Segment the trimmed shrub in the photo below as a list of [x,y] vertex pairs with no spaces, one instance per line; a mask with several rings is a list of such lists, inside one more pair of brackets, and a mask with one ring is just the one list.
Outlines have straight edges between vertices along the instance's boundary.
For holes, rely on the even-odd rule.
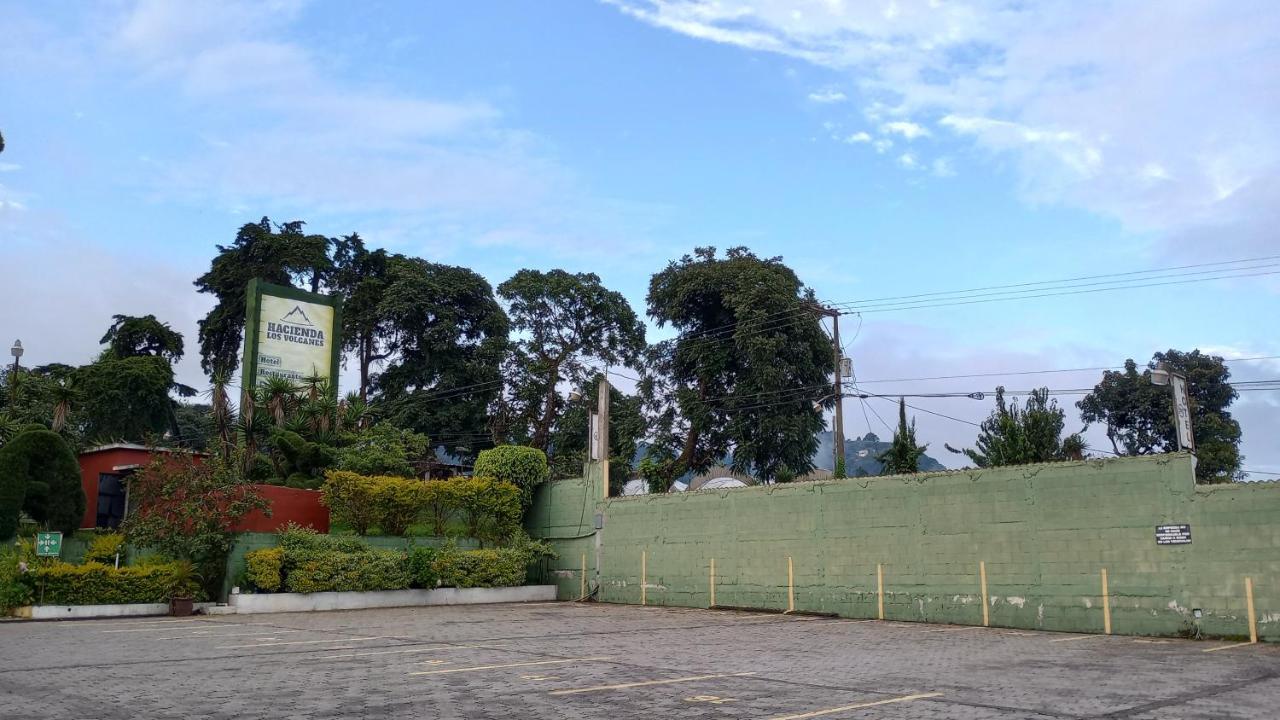
[[358,535],[367,535],[369,528],[377,521],[377,511],[374,502],[378,483],[373,478],[346,471],[329,471],[322,487],[322,504],[329,508],[334,520],[350,525]]
[[531,505],[535,487],[549,478],[549,468],[545,453],[535,448],[511,445],[504,445],[481,451],[478,456],[474,466],[474,476],[490,477],[511,483],[520,488],[522,507],[526,508]]
[[409,528],[417,519],[424,505],[424,482],[416,479],[393,477],[377,477],[373,501],[377,523],[384,534],[402,536],[406,534]]
[[285,552],[283,548],[278,547],[251,551],[246,554],[246,577],[249,583],[255,588],[263,591],[272,592],[280,590],[283,585],[283,569]]
[[93,562],[77,565],[58,562],[34,568],[23,576],[23,582],[30,587],[35,598],[43,604],[56,605],[126,604],[133,603],[163,603],[176,596],[194,597],[199,589],[188,564],[176,562],[116,568],[102,563]]
[[518,548],[487,549],[462,551],[450,546],[443,549],[437,553],[433,566],[442,586],[462,588],[485,588],[518,586],[524,584],[529,558],[528,553]]
[[426,589],[434,589],[438,584],[439,578],[435,568],[435,563],[438,553],[437,549],[430,547],[415,547],[409,550],[407,561],[410,574],[412,587]]
[[449,480],[430,480],[423,483],[421,500],[422,508],[425,512],[436,536],[442,537],[447,534],[448,524],[454,515],[457,508],[457,496],[454,482]]
[[20,432],[0,448],[0,539],[12,537],[16,530],[20,511],[24,510],[38,522],[47,524],[50,529],[70,534],[79,528],[86,506],[78,462],[71,448],[60,435],[41,427]]
[[520,488],[509,482],[478,476],[450,480],[455,506],[463,515],[469,536],[482,542],[504,540],[512,536],[519,527],[522,509]]
[[0,553],[0,614],[6,613],[13,608],[30,604],[32,597],[31,588],[23,582],[19,564],[20,558],[18,554],[4,548]]
[[115,566],[117,553],[120,557],[120,564],[124,564],[126,555],[124,534],[119,533],[102,533],[94,536],[90,542],[83,559],[84,562],[96,562]]
[[313,554],[299,562],[289,571],[285,579],[287,591],[304,593],[334,591],[369,591],[406,589],[410,587],[411,579],[406,555],[400,552],[371,550],[361,553],[323,552]]

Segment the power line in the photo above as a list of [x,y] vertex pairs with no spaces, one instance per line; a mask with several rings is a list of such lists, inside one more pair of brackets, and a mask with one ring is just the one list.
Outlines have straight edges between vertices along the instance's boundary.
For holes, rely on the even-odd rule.
[[[1055,373],[1119,370],[1125,366],[1103,366],[1097,367],[1067,368],[1038,370],[993,372],[908,378],[896,378],[865,380],[856,381],[862,384],[896,382],[909,382],[990,377],[1018,376]],[[1273,356],[1262,356],[1235,358],[1222,358],[1223,363],[1274,360],[1280,360],[1280,355]]]

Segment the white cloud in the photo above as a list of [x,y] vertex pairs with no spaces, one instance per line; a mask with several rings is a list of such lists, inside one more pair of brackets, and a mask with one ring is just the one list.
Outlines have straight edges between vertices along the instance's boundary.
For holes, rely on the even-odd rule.
[[810,101],[822,104],[829,104],[843,102],[847,99],[844,93],[833,89],[824,89],[824,90],[813,92],[807,96]]
[[872,136],[864,131],[859,131],[845,137],[843,141],[850,144],[867,143],[872,143]]
[[909,169],[917,169],[919,166],[919,162],[915,156],[911,153],[902,153],[897,160],[898,164],[904,168]]
[[874,141],[873,146],[877,153],[882,154],[893,148],[894,143],[891,140],[882,138]]
[[1273,130],[1280,111],[1280,94],[1271,91],[1280,50],[1274,42],[1280,9],[1275,3],[1224,3],[1213,0],[1187,0],[1172,14],[1160,3],[1046,1],[1039,3],[897,0],[889,4],[837,2],[833,0],[613,0],[634,18],[690,36],[800,59],[848,75],[868,104],[863,113],[874,122],[899,122],[906,118],[950,118],[950,129],[977,146],[1013,159],[1026,199],[1079,207],[1118,220],[1134,232],[1159,232],[1171,236],[1205,224],[1223,228],[1232,245],[1247,248],[1238,237],[1265,237],[1270,208],[1280,205],[1280,139]]
[[940,178],[954,177],[956,172],[950,159],[945,157],[941,157],[934,160],[931,167],[933,175]]
[[910,141],[920,137],[928,137],[930,133],[928,129],[918,124],[908,121],[895,121],[882,124],[880,127],[881,132],[887,134],[897,134]]
[[14,172],[20,170],[22,166],[18,164],[2,162],[0,162],[0,172]]

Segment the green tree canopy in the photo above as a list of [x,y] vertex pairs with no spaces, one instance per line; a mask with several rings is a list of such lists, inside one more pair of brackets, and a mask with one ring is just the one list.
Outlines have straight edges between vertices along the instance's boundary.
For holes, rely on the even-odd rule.
[[25,511],[31,518],[53,530],[71,533],[79,528],[86,509],[86,501],[82,486],[79,466],[73,450],[58,434],[40,427],[20,431],[0,449],[0,539],[11,537],[16,530],[20,511]]
[[162,357],[172,363],[181,359],[184,353],[183,336],[166,323],[159,321],[153,314],[140,317],[118,314],[113,316],[114,321],[99,342],[108,345],[109,352],[116,358],[122,358],[140,356],[155,356]]
[[906,414],[905,400],[900,397],[899,410],[899,422],[890,447],[876,458],[883,464],[882,475],[911,474],[919,472],[919,460],[927,450],[927,445],[919,445],[916,440],[915,425],[914,418],[908,426]]
[[595,359],[607,365],[636,365],[645,347],[645,328],[622,294],[605,288],[595,273],[570,273],[559,269],[546,272],[524,268],[498,287],[498,293],[508,304],[512,327],[525,335],[515,344],[508,365],[513,411],[531,446],[546,451],[555,420],[566,404],[559,392],[559,384],[565,380],[580,385],[588,372],[584,360]]
[[1199,482],[1224,482],[1239,476],[1242,458],[1238,452],[1242,429],[1227,409],[1239,395],[1229,382],[1230,373],[1221,357],[1203,354],[1198,350],[1183,352],[1171,350],[1157,353],[1140,373],[1134,360],[1126,360],[1124,371],[1107,371],[1092,392],[1078,403],[1084,421],[1104,423],[1114,451],[1119,455],[1141,455],[1173,451],[1177,447],[1176,430],[1170,388],[1151,384],[1151,371],[1160,362],[1166,363],[1171,370],[1186,377],[1190,399],[1192,425],[1197,457],[1196,475]]
[[107,441],[122,440],[138,442],[145,441],[148,437],[161,435],[172,428],[172,401],[168,392],[173,385],[173,371],[166,358],[155,356],[136,356],[117,359],[106,356],[96,362],[79,368],[74,375],[81,399],[80,419],[83,436],[90,441]]
[[241,227],[233,243],[228,246],[220,246],[209,271],[200,276],[194,283],[199,292],[213,294],[217,303],[199,324],[199,333],[202,368],[209,374],[217,369],[232,370],[238,363],[244,326],[246,299],[245,292],[249,281],[254,278],[281,285],[307,284],[315,292],[334,269],[333,262],[329,255],[330,240],[324,236],[303,234],[304,222],[294,221],[276,227],[266,216],[257,223],[250,223]]
[[507,349],[508,320],[486,279],[468,269],[397,256],[389,259],[388,284],[380,304],[398,352],[374,379],[373,411],[395,425],[428,435],[453,453],[466,456],[491,443],[487,427],[488,409],[501,391],[501,365]]
[[368,401],[374,365],[392,357],[397,350],[396,337],[388,315],[383,309],[382,302],[389,280],[389,264],[393,256],[381,249],[369,251],[358,234],[351,234],[338,240],[335,245],[333,288],[343,296],[343,332],[344,350],[354,353],[359,372],[359,387],[357,391],[361,400]]
[[[553,478],[580,477],[588,455],[590,414],[596,411],[597,404],[599,375],[580,385],[578,399],[567,402],[563,411],[557,418],[551,434],[549,449]],[[609,435],[611,495],[619,492],[636,457],[638,445],[647,432],[647,423],[644,415],[642,398],[637,395],[626,395],[615,387],[610,387]]]
[[813,295],[779,258],[760,259],[745,248],[732,248],[720,259],[713,248],[699,248],[652,277],[648,295],[648,315],[661,326],[670,326],[681,332],[680,337],[651,347],[640,387],[653,435],[652,454],[666,478],[674,478],[689,470],[704,472],[731,451],[734,471],[752,473],[768,483],[781,473],[803,474],[811,469],[824,419],[815,403],[830,405],[827,389],[833,361],[830,343],[820,327]]
[[1079,432],[1062,438],[1066,414],[1050,396],[1048,388],[1033,390],[1026,401],[1025,408],[1020,408],[1017,400],[1007,405],[1004,395],[1005,391],[1002,385],[996,389],[996,408],[988,418],[981,423],[976,449],[959,450],[946,446],[949,451],[965,454],[978,468],[1035,463],[1082,458],[1085,445]]

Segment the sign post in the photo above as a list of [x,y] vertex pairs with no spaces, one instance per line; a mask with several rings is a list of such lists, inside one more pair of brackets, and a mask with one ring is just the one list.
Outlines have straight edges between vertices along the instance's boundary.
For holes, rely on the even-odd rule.
[[291,287],[274,285],[253,278],[249,283],[246,293],[245,341],[242,372],[242,385],[246,388],[256,388],[262,378],[276,376],[298,382],[313,375],[327,381],[330,393],[336,398],[341,344],[341,303],[339,297],[307,292]]
[[1184,376],[1177,374],[1171,374],[1170,381],[1173,394],[1175,416],[1178,444],[1179,450],[1194,451],[1195,447],[1191,424],[1191,418],[1187,382]]
[[42,557],[60,557],[62,548],[63,532],[38,532],[36,538],[36,555]]

